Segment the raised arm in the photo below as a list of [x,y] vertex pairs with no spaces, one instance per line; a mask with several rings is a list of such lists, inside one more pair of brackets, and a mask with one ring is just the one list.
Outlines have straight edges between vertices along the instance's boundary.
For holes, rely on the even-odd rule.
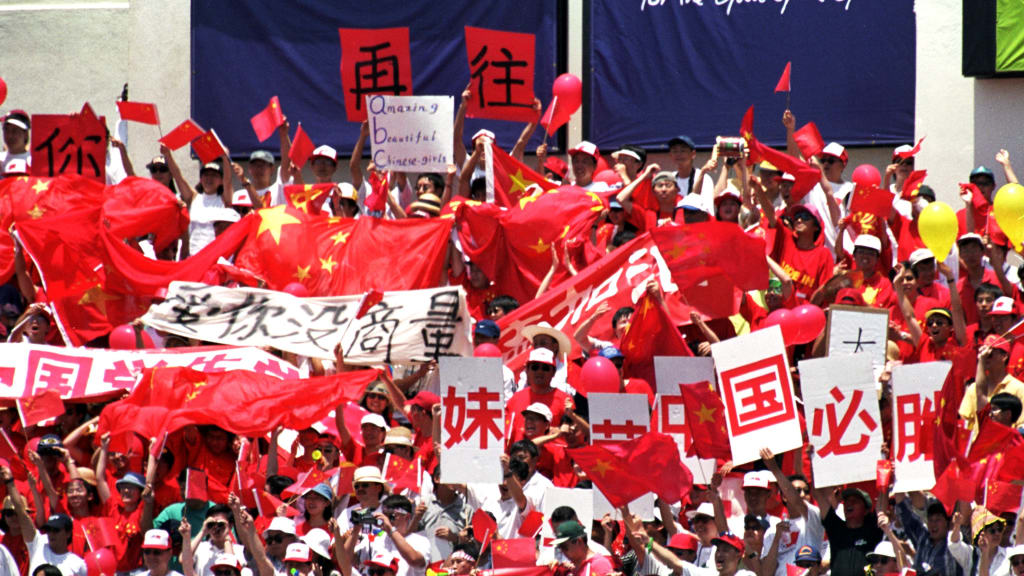
[[166,145],[161,145],[160,150],[166,161],[170,173],[185,204],[189,206],[197,191],[185,179],[174,157],[173,152]]
[[352,154],[349,161],[349,166],[351,182],[354,187],[359,190],[363,182],[363,175],[361,165],[364,145],[369,135],[369,120],[362,122],[360,128],[360,134],[353,148]]
[[[191,546],[185,547],[184,544],[179,555],[179,561],[182,567],[183,576],[195,576],[193,552]],[[183,514],[178,529],[183,543],[191,543],[191,525]]]
[[[95,425],[98,423],[99,415],[88,420],[75,429],[62,439],[62,443],[72,460],[81,461],[88,461],[91,455],[84,452],[76,446],[80,439],[95,430]],[[71,474],[71,468],[67,469]]]
[[[37,523],[39,523],[39,515],[41,511],[43,515],[42,518],[43,522],[48,514],[54,514],[60,512],[67,513],[61,506],[60,498],[53,485],[52,480],[41,459],[37,452],[28,450],[27,455],[30,462],[35,466],[37,470],[49,503],[49,512],[45,511],[38,501],[36,506],[37,518]],[[68,452],[66,450],[60,449],[64,455]],[[30,483],[30,488],[32,488],[34,483]]]
[[[780,491],[785,499],[788,512],[791,518],[806,518],[808,510],[806,503],[797,491],[790,480],[783,472],[776,461],[775,456],[771,450],[767,448],[762,448],[760,452],[761,458],[767,469],[773,473]],[[799,460],[799,452],[797,456]]]
[[1004,149],[1000,149],[995,158],[998,163],[1002,165],[1004,173],[1007,183],[1018,183],[1017,177],[1013,169],[1008,151]]
[[[221,158],[222,173],[224,174],[221,190],[221,198],[225,207],[230,207],[232,203],[233,189],[234,172],[229,154],[226,150],[225,153]],[[255,203],[253,207],[258,207]]]
[[109,451],[109,446],[111,435],[109,431],[101,435],[101,443],[96,468],[97,491],[102,503],[106,503],[110,499],[111,494],[105,473]]
[[792,156],[799,158],[803,158],[803,157],[794,137],[796,121],[795,116],[790,109],[785,110],[782,118],[782,122],[786,131],[787,153]]
[[3,465],[0,469],[0,480],[4,485],[15,509],[15,513],[21,529],[21,534],[26,543],[34,540],[37,533],[37,529],[29,516],[22,496],[16,488],[11,470]]
[[242,507],[241,502],[237,495],[231,494],[228,498],[228,504],[232,511],[235,521],[235,527],[239,540],[247,551],[251,554],[256,566],[259,576],[274,576],[275,572],[273,565],[267,556],[263,545],[256,533],[253,519],[249,513]]
[[938,262],[937,267],[940,273],[945,277],[950,294],[951,306],[951,310],[954,332],[958,345],[965,346],[967,341],[965,316],[961,299],[953,273],[949,267],[945,262]]
[[281,182],[287,182],[291,180],[293,175],[292,166],[290,159],[291,140],[290,135],[290,124],[285,116],[282,123],[278,128],[280,154],[281,158],[279,172]]
[[458,165],[464,163],[466,156],[466,152],[464,140],[464,126],[469,100],[472,96],[471,90],[472,78],[461,94],[461,98],[459,107],[456,112],[453,128],[453,161]]
[[454,193],[454,188],[453,184],[457,170],[455,164],[448,164],[446,168],[446,172],[444,176],[445,186],[440,202],[442,207],[446,205],[451,199]]
[[532,106],[536,116],[525,126],[510,154],[514,158],[522,163],[527,144],[535,131],[539,120],[542,109],[542,102],[535,97]]
[[134,176],[136,175],[131,161],[124,144],[120,139],[111,136],[110,140],[110,144],[118,150],[122,164],[127,176]]

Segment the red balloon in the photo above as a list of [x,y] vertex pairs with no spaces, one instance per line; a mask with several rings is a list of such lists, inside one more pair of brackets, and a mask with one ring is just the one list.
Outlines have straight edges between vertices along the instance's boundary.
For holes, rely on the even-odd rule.
[[798,344],[800,327],[792,310],[785,308],[780,308],[770,313],[764,322],[764,327],[778,325],[782,331],[784,342],[786,346],[790,346]]
[[574,75],[566,73],[558,76],[555,80],[552,87],[552,94],[559,99],[559,108],[565,107],[571,116],[580,106],[582,101],[582,83],[580,79]]
[[880,173],[875,166],[867,164],[861,164],[854,169],[852,176],[852,181],[857,185],[863,187],[876,187],[880,185],[881,179]]
[[84,560],[87,566],[88,576],[115,576],[117,565],[117,559],[109,548],[102,548],[98,550],[91,551],[85,554]]
[[795,318],[799,330],[797,342],[802,344],[814,341],[824,329],[826,324],[826,318],[825,314],[820,307],[810,303],[806,303],[797,307],[792,310],[792,314]]
[[309,290],[302,284],[298,282],[293,282],[286,285],[281,291],[297,297],[305,298],[310,296]]
[[6,100],[8,89],[5,81],[0,77],[0,106]]
[[114,328],[108,336],[109,348],[121,350],[131,350],[136,349],[136,338],[134,328],[128,324],[122,324]]
[[596,173],[593,178],[593,181],[598,182],[603,182],[607,184],[611,187],[621,187],[623,183],[621,177],[613,170],[607,169]]
[[502,355],[500,349],[494,343],[483,343],[475,347],[473,355],[475,357],[501,357]]
[[603,357],[598,356],[587,359],[580,371],[579,381],[585,391],[580,393],[588,394],[592,392],[605,393],[619,393],[621,385],[618,370],[611,361]]

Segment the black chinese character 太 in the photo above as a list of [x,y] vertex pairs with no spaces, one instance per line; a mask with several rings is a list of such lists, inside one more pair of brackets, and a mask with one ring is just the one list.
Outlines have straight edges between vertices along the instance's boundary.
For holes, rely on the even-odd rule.
[[[518,107],[530,108],[534,104],[531,102],[514,102],[512,94],[513,86],[525,86],[525,79],[512,77],[514,69],[527,69],[528,63],[524,60],[514,60],[511,52],[506,47],[499,50],[504,59],[486,60],[488,46],[483,46],[470,63],[472,69],[471,80],[477,80],[477,87],[476,92],[480,108],[491,106]],[[485,99],[485,86],[484,71],[492,66],[501,71],[501,75],[494,78],[491,83],[498,86],[503,94],[499,94],[499,99],[493,100]]]
[[355,87],[349,90],[356,97],[356,110],[361,109],[364,97],[371,94],[390,93],[398,96],[409,88],[400,83],[400,70],[399,61],[396,55],[382,56],[377,53],[392,46],[389,41],[371,46],[364,46],[359,49],[361,53],[368,53],[368,59],[355,62]]

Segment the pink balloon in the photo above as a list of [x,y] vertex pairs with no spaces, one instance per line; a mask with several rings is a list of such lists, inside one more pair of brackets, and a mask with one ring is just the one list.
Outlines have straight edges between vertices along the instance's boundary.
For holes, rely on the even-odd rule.
[[557,77],[554,82],[552,88],[552,94],[559,99],[559,107],[567,109],[570,115],[576,111],[580,106],[582,101],[582,83],[580,79],[574,75],[566,73]]
[[309,290],[302,284],[298,282],[293,282],[286,285],[281,291],[297,297],[305,298],[310,296]]
[[875,166],[867,164],[861,164],[854,169],[852,176],[852,181],[857,185],[863,187],[880,186],[881,178],[879,171]]
[[8,91],[8,88],[5,81],[0,77],[0,104],[1,106],[6,99]]
[[610,169],[606,169],[596,173],[592,179],[596,182],[603,182],[613,187],[622,185],[622,179],[617,173]]
[[580,371],[579,381],[587,394],[591,392],[606,393],[619,393],[621,384],[617,368],[611,361],[603,357],[591,357],[585,362]]
[[768,327],[774,325],[778,325],[782,331],[783,338],[786,346],[791,346],[799,343],[799,325],[792,310],[785,308],[780,308],[770,313],[765,320],[764,327]]
[[121,350],[131,350],[136,349],[136,341],[135,332],[132,326],[128,324],[122,324],[114,328],[108,336],[109,348]]
[[482,343],[475,347],[473,355],[475,357],[501,357],[502,355],[500,349],[494,343]]
[[87,566],[88,576],[112,576],[116,573],[117,563],[116,558],[109,548],[102,548],[98,550],[91,551],[85,554],[84,560]]
[[810,303],[806,303],[797,307],[792,310],[792,314],[795,318],[799,330],[797,342],[802,344],[814,341],[824,329],[826,324],[826,318],[825,314],[820,307]]

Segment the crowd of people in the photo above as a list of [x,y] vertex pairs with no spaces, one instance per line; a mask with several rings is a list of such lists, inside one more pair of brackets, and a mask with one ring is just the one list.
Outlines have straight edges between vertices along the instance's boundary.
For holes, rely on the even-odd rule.
[[[0,468],[4,496],[0,531],[0,574],[59,576],[138,573],[159,576],[301,575],[417,576],[519,567],[499,553],[501,541],[531,538],[526,562],[560,575],[787,575],[795,567],[810,575],[891,574],[909,568],[922,575],[1024,575],[1024,521],[1012,510],[990,511],[980,502],[941,502],[926,492],[892,493],[891,484],[816,488],[807,447],[782,456],[762,449],[760,461],[740,467],[719,460],[712,478],[695,477],[692,492],[679,503],[656,501],[652,514],[641,516],[626,508],[590,521],[582,511],[561,505],[545,516],[553,539],[522,529],[535,512],[543,512],[548,489],[593,487],[566,451],[590,443],[587,403],[569,366],[597,354],[618,367],[622,393],[644,394],[654,407],[653,384],[624,374],[620,341],[634,310],[615,310],[610,342],[589,335],[600,312],[570,335],[543,323],[526,328],[532,347],[521,373],[503,369],[508,441],[501,484],[452,485],[441,482],[440,403],[435,364],[409,368],[385,366],[358,403],[369,413],[357,423],[345,421],[345,406],[335,407],[337,435],[317,430],[267,430],[264,438],[241,439],[220,426],[190,427],[172,434],[159,454],[149,449],[154,439],[136,437],[113,444],[95,428],[102,405],[71,397],[55,423],[23,429],[13,406],[0,411],[0,425],[19,455]],[[715,220],[732,223],[766,239],[771,277],[767,291],[746,294],[737,314],[752,331],[764,327],[770,312],[811,302],[824,309],[835,303],[889,310],[888,366],[877,382],[881,413],[891,414],[890,370],[895,364],[949,360],[962,422],[975,432],[987,419],[1012,428],[1024,425],[1024,343],[1011,335],[1022,305],[1017,256],[990,211],[999,182],[1017,182],[1007,151],[995,155],[1001,174],[981,165],[964,177],[957,244],[949,257],[939,262],[917,234],[916,217],[936,195],[926,184],[904,195],[905,184],[915,168],[914,148],[896,147],[880,186],[896,195],[887,219],[849,212],[856,185],[848,179],[848,152],[835,141],[805,160],[794,140],[796,117],[786,110],[787,152],[820,170],[820,180],[795,197],[796,177],[763,160],[748,164],[746,152],[714,148],[708,162],[696,166],[697,146],[687,135],[666,142],[673,166],[649,164],[647,150],[627,143],[606,157],[590,142],[579,142],[561,159],[543,145],[536,149],[536,170],[555,185],[599,193],[607,203],[589,241],[609,252],[654,228]],[[384,174],[372,165],[363,170],[366,123],[350,157],[348,181],[338,182],[339,152],[326,144],[315,149],[310,163],[315,183],[336,183],[324,210],[343,218],[436,218],[453,199],[489,200],[482,162],[493,135],[482,130],[467,141],[462,132],[468,90],[454,124],[455,162],[444,174]],[[270,150],[254,151],[245,168],[225,157],[200,167],[198,183],[188,182],[172,151],[164,147],[144,168],[188,207],[191,223],[181,239],[157,254],[146,237],[134,242],[151,259],[180,260],[196,254],[247,212],[286,203],[284,186],[304,178],[289,159],[289,123],[279,126],[281,165]],[[14,277],[0,289],[0,318],[8,342],[61,344],[31,261],[18,250]],[[465,288],[474,320],[473,345],[499,343],[501,317],[521,306],[461,253],[453,240],[447,281]],[[31,115],[17,109],[3,117],[3,177],[28,174]],[[257,450],[258,469],[274,508],[246,506],[237,486],[237,464],[246,445]],[[423,472],[413,487],[389,483],[383,471],[387,455],[420,462]],[[694,355],[709,355],[709,344],[734,336],[733,328],[697,320],[701,330],[686,340]],[[107,161],[110,182],[136,174],[123,143],[113,137]],[[823,337],[789,349],[794,359],[825,355]],[[95,519],[110,519],[117,537],[107,546],[97,546]],[[536,124],[528,124],[510,154],[521,162]],[[317,363],[306,373],[323,374],[347,369],[341,356],[334,362]],[[325,472],[322,481],[292,494],[287,490],[313,471]],[[482,510],[497,528],[485,538],[472,518]],[[203,345],[153,332],[158,345]],[[655,281],[646,288],[656,300],[664,297]],[[648,184],[652,199],[634,198]]]

